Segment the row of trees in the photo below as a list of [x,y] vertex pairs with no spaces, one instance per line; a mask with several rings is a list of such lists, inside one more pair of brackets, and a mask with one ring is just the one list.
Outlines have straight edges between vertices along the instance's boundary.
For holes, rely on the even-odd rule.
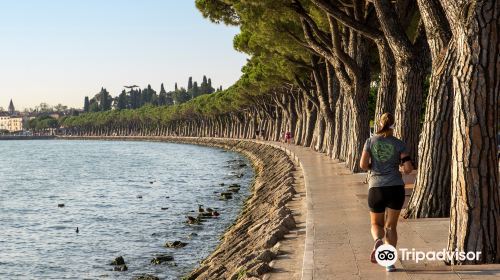
[[[126,86],[130,91],[123,90],[117,97],[112,97],[108,91],[102,87],[100,92],[90,99],[87,95],[84,100],[84,112],[98,112],[111,110],[112,108],[120,110],[127,109],[136,109],[145,105],[162,106],[168,106],[176,104],[180,104],[188,101],[201,95],[210,94],[215,92],[215,90],[212,86],[212,81],[204,75],[202,82],[200,85],[189,76],[187,90],[184,87],[178,88],[177,82],[173,91],[166,92],[162,82],[160,92],[158,93],[149,85],[142,90],[137,88],[139,86]],[[217,90],[222,90],[222,85]]]
[[48,114],[40,114],[40,115],[34,118],[30,119],[26,122],[26,128],[35,133],[46,131],[50,129],[57,129],[59,126],[58,120]]
[[[500,82],[497,67],[500,63],[500,46],[498,33],[500,2],[492,0],[379,0],[375,1],[281,0],[197,0],[196,5],[203,15],[213,22],[239,26],[241,31],[234,39],[235,48],[251,55],[239,81],[233,86],[216,94],[201,96],[183,104],[165,107],[146,107],[136,110],[90,114],[65,119],[64,125],[69,133],[80,135],[152,135],[215,136],[245,138],[255,138],[257,134],[269,140],[279,140],[281,130],[292,131],[296,144],[309,147],[344,162],[351,171],[357,172],[363,144],[370,134],[370,119],[376,127],[378,117],[385,111],[396,115],[395,135],[407,143],[418,168],[414,191],[407,209],[407,218],[432,217],[451,217],[448,250],[482,251],[480,263],[500,263],[500,202],[496,135],[499,128]],[[370,88],[377,90],[374,113],[369,112]],[[466,263],[461,260],[451,259],[452,264]]]
[[[79,109],[71,108],[65,105],[59,104],[52,106],[46,103],[42,102],[34,107],[29,107],[25,108],[22,112],[19,112],[23,115],[28,116],[43,115],[51,113],[55,113],[63,115],[78,115],[78,114],[80,110]],[[0,112],[5,112],[4,108],[0,106]]]

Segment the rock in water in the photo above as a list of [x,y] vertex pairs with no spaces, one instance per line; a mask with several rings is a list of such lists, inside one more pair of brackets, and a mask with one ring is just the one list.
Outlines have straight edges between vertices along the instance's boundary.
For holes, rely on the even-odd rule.
[[205,218],[212,217],[212,212],[207,212],[205,213],[200,213],[198,214],[198,218],[202,218],[201,219]]
[[121,256],[118,257],[113,260],[115,261],[112,261],[110,265],[125,265],[125,262],[123,257]]
[[129,268],[125,265],[118,265],[120,266],[115,266],[113,269],[113,271],[127,271],[128,269]]
[[153,275],[146,274],[144,275],[138,276],[133,278],[133,280],[160,280],[159,278]]
[[173,261],[175,259],[171,256],[167,255],[159,255],[155,257],[151,260],[151,263],[156,265],[161,264],[165,262]]
[[231,192],[225,192],[221,193],[221,198],[224,199],[232,199],[232,197],[233,193]]
[[238,193],[240,189],[239,187],[229,187],[228,190],[228,192]]
[[191,224],[199,224],[201,223],[200,219],[192,217],[193,216],[187,216],[187,220],[186,223]]
[[188,243],[180,242],[182,241],[175,241],[173,242],[166,242],[165,247],[170,248],[181,248],[185,247]]

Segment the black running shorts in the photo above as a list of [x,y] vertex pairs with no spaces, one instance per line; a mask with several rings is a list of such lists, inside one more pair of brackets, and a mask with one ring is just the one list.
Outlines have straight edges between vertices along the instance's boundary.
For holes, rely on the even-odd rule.
[[405,198],[405,192],[404,185],[396,185],[398,186],[373,187],[369,189],[368,198],[368,205],[371,212],[377,213],[381,213],[385,212],[385,209],[388,208],[395,210],[401,210],[403,206]]

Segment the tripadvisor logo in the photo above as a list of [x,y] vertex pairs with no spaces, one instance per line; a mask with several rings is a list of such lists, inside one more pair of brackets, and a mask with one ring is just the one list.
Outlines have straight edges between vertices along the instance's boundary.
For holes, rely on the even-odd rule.
[[378,264],[385,267],[396,264],[397,258],[397,252],[396,248],[389,244],[385,244],[378,247],[375,254],[375,257]]
[[[401,261],[413,261],[417,263],[424,260],[431,261],[444,261],[452,259],[463,261],[470,261],[479,260],[482,252],[462,252],[457,250],[455,251],[448,251],[444,249],[440,251],[427,251],[429,252],[418,251],[413,248],[412,249],[404,248],[400,248]],[[385,244],[378,247],[375,254],[375,257],[378,264],[386,267],[395,264],[398,258],[398,253],[395,247],[389,244]]]

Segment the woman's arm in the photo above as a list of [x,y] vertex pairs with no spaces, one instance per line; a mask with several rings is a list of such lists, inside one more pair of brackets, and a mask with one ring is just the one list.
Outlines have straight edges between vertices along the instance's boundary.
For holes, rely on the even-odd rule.
[[369,152],[367,151],[363,151],[362,154],[360,161],[360,168],[364,170],[369,170],[370,168],[370,163],[371,157]]
[[[401,166],[400,171],[404,172],[402,173],[408,174],[412,172],[413,170],[413,165],[411,161],[412,160],[406,160],[399,166]],[[402,153],[400,157],[402,159],[409,158],[409,154],[405,153]]]

